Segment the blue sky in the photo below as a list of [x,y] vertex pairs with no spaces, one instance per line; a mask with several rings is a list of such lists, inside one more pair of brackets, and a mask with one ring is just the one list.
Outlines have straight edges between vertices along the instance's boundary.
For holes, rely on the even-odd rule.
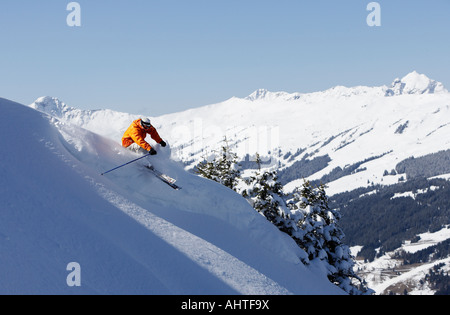
[[390,83],[396,78],[415,70],[443,83],[450,90],[450,0],[391,0],[377,1],[381,6],[381,27],[369,27],[366,22],[368,0],[307,0],[95,0],[78,0],[81,7],[81,27],[69,27],[66,22],[68,0],[1,0],[0,5],[0,96],[30,105],[39,96],[55,96],[72,106],[84,109],[107,108],[125,112],[155,116],[223,101],[233,96],[244,97],[261,87],[272,91],[305,92],[319,91],[338,85],[354,86],[363,85],[377,86]]

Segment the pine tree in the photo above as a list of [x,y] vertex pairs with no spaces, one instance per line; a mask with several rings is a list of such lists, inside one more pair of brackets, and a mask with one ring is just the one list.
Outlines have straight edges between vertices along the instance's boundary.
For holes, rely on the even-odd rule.
[[195,172],[201,176],[208,179],[215,180],[217,179],[219,174],[217,171],[216,166],[215,168],[216,161],[215,157],[214,160],[209,162],[208,161],[206,157],[204,157],[204,160],[197,165]]
[[288,201],[288,204],[291,210],[289,215],[290,221],[288,234],[294,239],[301,248],[305,250],[308,255],[308,261],[304,261],[304,263],[309,263],[317,258],[322,259],[326,256],[323,247],[324,242],[322,237],[323,233],[323,226],[324,226],[322,217],[319,214],[321,209],[317,206],[318,198],[317,193],[310,184],[309,182],[305,182],[302,188],[297,188],[293,194],[293,198]]
[[[306,251],[308,255],[308,260],[312,263],[322,265],[327,271],[328,280],[337,285],[350,294],[370,294],[374,292],[366,287],[353,270],[355,264],[350,252],[349,247],[343,243],[344,234],[338,223],[341,217],[339,211],[330,209],[328,196],[326,194],[324,185],[315,188],[306,180],[302,188],[297,188],[288,204],[291,210],[289,218],[291,219],[288,233],[290,234],[300,247]],[[360,281],[358,288],[354,280]]]
[[231,189],[235,190],[238,182],[240,178],[240,171],[238,168],[238,161],[237,154],[233,153],[230,148],[226,137],[224,140],[224,144],[221,149],[221,153],[217,156],[214,157],[212,161],[208,162],[206,158],[197,167],[196,173],[197,173],[203,177],[213,180]]
[[256,211],[257,211],[265,217],[272,223],[281,229],[283,229],[286,212],[287,209],[285,204],[282,184],[278,180],[276,171],[261,171],[261,160],[258,153],[256,156],[256,162],[258,166],[258,170],[249,178],[245,181],[246,187],[239,192],[246,198]]

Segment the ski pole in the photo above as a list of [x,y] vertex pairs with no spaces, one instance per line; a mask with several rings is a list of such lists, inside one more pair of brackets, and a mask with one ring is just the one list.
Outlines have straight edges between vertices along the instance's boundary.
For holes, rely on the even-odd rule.
[[102,176],[106,174],[116,170],[132,163],[142,159],[148,156],[150,156],[150,154],[147,154],[141,157],[124,164],[114,168],[101,174]]

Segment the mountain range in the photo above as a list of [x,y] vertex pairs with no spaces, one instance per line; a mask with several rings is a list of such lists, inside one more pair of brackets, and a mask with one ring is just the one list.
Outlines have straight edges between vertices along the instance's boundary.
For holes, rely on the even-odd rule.
[[[397,78],[389,85],[374,87],[359,86],[353,87],[337,86],[321,92],[303,93],[271,92],[262,88],[244,98],[233,97],[223,102],[157,117],[151,117],[152,123],[171,146],[171,158],[182,163],[186,170],[192,170],[200,162],[211,157],[226,143],[240,158],[244,172],[251,172],[255,166],[253,162],[257,153],[263,157],[264,167],[277,170],[286,192],[292,191],[306,179],[317,183],[322,182],[327,184],[327,194],[338,199],[343,194],[352,194],[339,207],[350,209],[349,202],[364,196],[377,196],[382,189],[391,189],[420,177],[449,179],[450,170],[449,153],[450,146],[450,94],[443,84],[416,72],[412,72],[401,78]],[[56,98],[42,97],[29,106],[65,121],[94,132],[119,143],[123,133],[131,122],[141,116],[107,110],[81,110],[68,106]],[[386,280],[392,282],[395,275],[374,281],[369,274],[369,285],[382,287]],[[410,198],[418,192],[413,190],[402,192],[392,192],[386,199],[403,194],[401,198]],[[350,242],[358,249],[365,246],[354,236]],[[432,183],[420,188],[431,193]],[[432,232],[427,229],[417,231],[417,235]],[[448,222],[441,218],[439,222],[443,229]],[[446,197],[447,210],[450,200]],[[403,239],[404,245],[411,240]],[[363,261],[360,269],[365,269]],[[396,265],[391,261],[388,265]]]
[[[290,175],[282,176],[287,189],[297,186],[302,177],[318,181],[339,168],[343,170],[358,164],[353,173],[327,182],[329,195],[370,185],[396,183],[404,174],[383,176],[385,170],[391,171],[402,161],[408,158],[422,156],[450,148],[450,138],[446,137],[450,129],[450,95],[442,84],[416,72],[412,72],[401,79],[395,79],[391,86],[371,87],[358,86],[350,88],[338,86],[322,92],[306,93],[271,92],[259,89],[246,98],[234,97],[221,103],[192,109],[182,112],[152,118],[153,123],[163,137],[171,143],[173,158],[184,162],[187,168],[193,168],[200,161],[211,155],[220,148],[225,138],[232,149],[244,160],[252,160],[257,152],[270,164]],[[31,107],[120,142],[121,136],[132,120],[141,116],[107,110],[81,110],[73,108],[53,97],[43,97],[36,100]]]

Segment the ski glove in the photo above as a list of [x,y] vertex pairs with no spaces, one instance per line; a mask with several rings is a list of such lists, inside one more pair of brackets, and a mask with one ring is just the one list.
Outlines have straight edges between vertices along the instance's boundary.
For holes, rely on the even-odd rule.
[[153,148],[151,148],[149,152],[150,155],[156,155],[157,153],[157,151]]
[[160,143],[160,144],[162,147],[166,147],[166,145],[167,145],[165,141],[162,140]]

